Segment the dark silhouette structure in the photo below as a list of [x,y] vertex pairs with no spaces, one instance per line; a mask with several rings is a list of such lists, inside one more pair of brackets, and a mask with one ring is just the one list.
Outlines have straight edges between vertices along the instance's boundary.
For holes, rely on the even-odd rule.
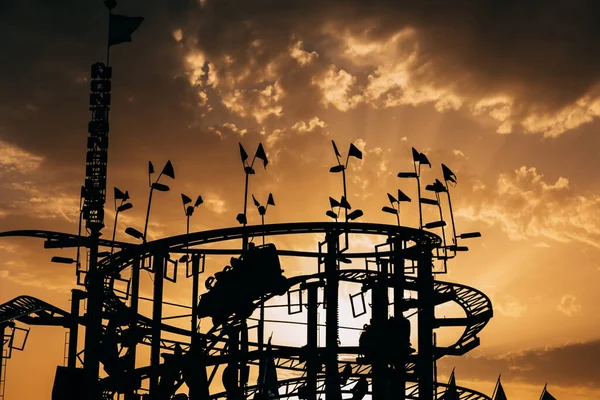
[[[14,231],[0,233],[0,237],[23,236],[43,239],[45,248],[77,248],[77,258],[54,257],[52,261],[76,264],[77,283],[85,290],[73,289],[71,310],[67,312],[35,298],[22,296],[0,306],[0,325],[4,349],[21,348],[12,342],[17,322],[29,325],[55,325],[69,329],[66,365],[57,368],[52,400],[81,399],[174,400],[302,398],[307,400],[352,398],[358,400],[370,394],[373,399],[490,399],[482,393],[436,381],[436,361],[445,356],[461,356],[480,344],[478,335],[493,315],[491,302],[485,294],[468,286],[436,279],[436,274],[445,273],[447,261],[466,249],[459,240],[481,236],[476,232],[456,235],[449,192],[457,178],[450,169],[442,165],[443,179],[425,187],[435,198],[421,197],[421,166],[432,165],[424,154],[413,149],[414,172],[399,173],[399,178],[416,179],[418,190],[419,228],[412,228],[400,225],[400,203],[412,200],[398,189],[397,197],[387,194],[391,205],[382,211],[396,215],[395,225],[357,222],[364,212],[352,208],[345,185],[349,158],[363,159],[361,151],[351,144],[344,164],[336,143],[332,143],[337,163],[330,171],[342,174],[343,194],[339,200],[330,197],[330,209],[325,213],[335,221],[264,224],[265,208],[254,198],[263,224],[248,226],[247,211],[249,176],[255,174],[254,161],[259,158],[267,168],[268,158],[261,143],[251,163],[241,143],[239,148],[245,175],[244,211],[237,215],[238,227],[190,233],[189,222],[195,208],[203,203],[200,195],[192,207],[192,199],[181,194],[187,223],[186,234],[147,242],[147,230],[153,192],[167,192],[170,187],[158,181],[164,175],[174,180],[176,174],[170,160],[153,183],[154,166],[149,162],[149,196],[144,232],[128,226],[126,233],[142,242],[138,244],[115,241],[116,221],[112,240],[101,239],[106,198],[110,96],[112,70],[108,62],[92,64],[89,131],[85,183],[82,188],[80,213],[87,235],[42,231]],[[295,347],[265,343],[265,309],[273,306],[271,299],[288,294],[287,314],[302,314],[306,341]],[[179,282],[178,266],[186,265],[185,278],[193,280],[189,314],[175,317],[190,319],[189,329],[171,323],[172,317],[163,317],[163,306],[176,306],[164,300],[164,285]],[[350,296],[354,317],[370,313],[357,344],[341,346],[340,310],[340,285],[359,284],[361,289]],[[277,236],[316,234],[321,238],[312,251],[278,248],[268,240]],[[231,256],[229,265],[205,280],[206,293],[200,295],[200,275],[205,271],[206,255]],[[119,31],[114,31],[111,13],[111,45],[127,41],[142,20],[118,16]],[[282,267],[289,256],[314,260],[317,271],[297,276],[286,275]],[[462,335],[452,345],[438,346],[435,339],[436,329],[449,326],[464,328]],[[452,301],[464,310],[464,318],[437,318],[436,307]],[[351,244],[355,235],[371,235],[378,244],[369,252],[353,252]],[[143,269],[152,275],[153,295],[150,299],[140,297],[140,274]],[[128,193],[115,189],[116,211],[131,209]],[[424,223],[422,207],[438,207],[440,220]],[[140,313],[140,300],[151,302],[151,315]],[[449,203],[450,219],[445,221],[441,212],[444,199]],[[80,328],[85,327],[84,347],[78,348]],[[278,380],[278,371],[286,370],[291,377]],[[208,246],[219,242],[234,243],[226,248]],[[253,238],[263,237],[263,245],[253,246]],[[87,252],[85,263],[80,261],[81,248]],[[362,302],[364,310],[355,310],[356,300]],[[324,325],[318,320],[321,310],[325,315]],[[325,328],[324,343],[320,343],[321,328]],[[276,204],[270,194],[266,206]],[[82,301],[87,301],[87,309],[82,313]],[[111,11],[115,2],[106,2]],[[149,352],[137,351],[148,346]]]

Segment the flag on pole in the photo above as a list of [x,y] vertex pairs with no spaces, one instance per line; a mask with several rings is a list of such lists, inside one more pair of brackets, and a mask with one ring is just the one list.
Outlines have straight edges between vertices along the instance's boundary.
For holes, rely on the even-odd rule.
[[448,383],[447,388],[441,399],[446,400],[459,400],[459,396],[457,390],[455,378],[454,369],[453,369]]
[[269,339],[264,357],[261,360],[259,368],[259,383],[261,384],[262,388],[257,397],[261,399],[271,399],[279,397],[277,372],[274,359],[272,352],[271,337]]
[[144,19],[143,17],[129,17],[111,13],[109,23],[109,46],[132,41],[131,35],[138,29]]
[[451,182],[455,184],[457,183],[457,178],[456,176],[446,165],[442,164],[442,168],[444,179],[447,182]]
[[547,390],[547,385],[545,385],[540,400],[556,400],[556,398],[550,394]]
[[496,388],[494,396],[492,400],[507,400],[507,397],[505,393],[501,384],[500,377],[499,375]]
[[362,153],[354,144],[350,144],[349,152],[348,154],[349,158],[351,156],[355,157],[359,159],[362,159]]
[[260,143],[255,154],[255,157],[260,159],[264,162],[263,163],[265,169],[268,163],[268,160],[263,146],[262,143]]

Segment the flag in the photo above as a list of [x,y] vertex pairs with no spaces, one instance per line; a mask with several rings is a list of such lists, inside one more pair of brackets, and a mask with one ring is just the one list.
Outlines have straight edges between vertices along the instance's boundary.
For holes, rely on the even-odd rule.
[[399,189],[398,188],[398,192],[397,196],[398,202],[411,202],[411,199]]
[[334,141],[332,139],[332,143],[336,157],[338,158],[342,157],[341,156]]
[[202,204],[203,204],[203,200],[201,196],[199,195],[196,200],[196,203],[195,201],[194,207],[196,207]]
[[275,206],[273,195],[270,193],[269,192],[268,202],[267,200],[267,205],[270,205]]
[[261,361],[261,364],[259,368],[259,383],[262,388],[262,392],[260,398],[265,399],[279,398],[277,372],[273,355],[272,356],[271,338],[269,338],[265,354]]
[[340,203],[339,201],[339,206],[346,209],[350,210],[351,208],[351,206],[345,197],[346,196],[342,196],[341,199]]
[[125,201],[129,199],[129,197],[128,192],[123,192],[116,187],[114,187],[114,199],[116,200],[120,200]]
[[495,394],[492,400],[507,400],[507,398],[500,381],[500,377],[498,378],[497,387],[495,393]]
[[132,41],[131,35],[136,31],[144,19],[141,17],[130,17],[114,14],[111,13],[109,23],[109,46]]
[[248,155],[241,144],[242,143],[239,143],[239,147],[241,159],[242,163],[246,163],[244,162],[248,159]]
[[457,182],[457,178],[456,176],[446,165],[442,164],[442,168],[444,179],[447,183],[449,181],[454,183],[455,185]]
[[254,195],[252,193],[252,198],[255,206],[258,207],[260,206],[260,204],[256,199]]
[[175,179],[175,175],[173,166],[170,160],[168,160],[165,166],[162,171],[162,175],[163,174],[173,179]]
[[149,161],[148,166],[148,168],[149,174],[153,174],[154,173],[154,169],[153,165],[151,161]]
[[413,162],[415,163],[419,162],[422,166],[424,164],[429,165],[430,169],[431,168],[431,164],[427,158],[425,154],[418,152],[414,147],[412,148]]
[[398,202],[398,200],[393,196],[389,193],[387,193],[388,198],[391,204]]
[[339,207],[340,205],[340,203],[336,200],[331,197],[329,197],[330,204],[330,208]]
[[349,150],[348,157],[353,156],[359,159],[362,159],[362,153],[354,144],[350,144],[350,148]]
[[184,194],[182,192],[181,196],[184,207],[187,204],[192,202],[192,199]]
[[258,147],[256,152],[255,157],[260,159],[264,162],[263,163],[265,169],[268,163],[268,160],[264,149],[262,143],[260,143]]
[[544,389],[541,396],[540,400],[555,400],[557,399],[548,392],[546,386],[548,385],[545,385]]
[[457,392],[454,370],[452,372],[445,392],[441,399],[446,400],[458,400],[459,396]]

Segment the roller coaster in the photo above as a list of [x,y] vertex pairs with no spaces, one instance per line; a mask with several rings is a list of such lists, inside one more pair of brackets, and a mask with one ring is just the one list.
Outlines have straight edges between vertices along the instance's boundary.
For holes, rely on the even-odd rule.
[[[415,172],[399,172],[398,178],[417,179],[419,226],[414,228],[400,225],[400,203],[411,201],[404,193],[388,194],[390,205],[381,210],[396,216],[396,225],[356,222],[364,214],[350,206],[346,190],[346,170],[349,157],[363,158],[360,150],[351,144],[345,164],[336,145],[332,142],[338,164],[329,171],[342,174],[344,192],[340,200],[330,198],[329,222],[263,223],[267,207],[275,204],[271,195],[265,208],[254,198],[263,224],[247,225],[248,184],[256,158],[268,163],[263,145],[259,145],[252,163],[240,143],[240,153],[246,179],[243,212],[236,217],[241,226],[189,233],[189,218],[203,199],[190,206],[191,198],[182,195],[188,229],[185,234],[147,242],[147,228],[153,191],[170,190],[158,180],[163,176],[174,178],[173,166],[169,161],[154,183],[150,180],[155,168],[149,163],[149,196],[144,232],[129,228],[125,231],[142,243],[115,241],[118,213],[131,207],[128,193],[115,190],[116,217],[112,240],[99,238],[104,227],[110,98],[112,69],[107,63],[92,64],[89,133],[85,183],[81,192],[79,235],[34,230],[1,232],[0,238],[26,237],[42,239],[45,249],[77,248],[77,259],[54,257],[52,261],[75,264],[78,288],[73,289],[69,312],[30,296],[20,296],[0,306],[0,331],[3,347],[0,375],[0,398],[4,398],[6,363],[13,349],[22,350],[24,344],[16,345],[15,334],[25,325],[59,326],[67,329],[66,364],[57,368],[51,399],[197,400],[220,399],[354,399],[485,400],[487,395],[450,383],[438,382],[436,362],[443,357],[464,355],[480,344],[479,334],[493,316],[492,303],[484,293],[459,283],[436,280],[446,271],[447,263],[467,248],[458,241],[480,236],[477,232],[456,234],[449,189],[457,177],[442,164],[444,180],[424,186],[436,199],[421,196],[421,165],[432,165],[424,154],[412,149]],[[171,302],[164,289],[183,283],[192,288],[188,301]],[[438,330],[451,326],[462,332],[452,344],[438,345]],[[436,317],[436,310],[451,304],[460,308],[464,316],[447,318]],[[438,206],[439,220],[423,224],[422,206]],[[312,239],[311,248],[300,250],[285,237]],[[367,236],[371,247],[365,251],[354,251],[353,243]],[[151,297],[141,296],[141,279],[150,276]],[[191,314],[174,316],[163,313],[166,307],[186,308]],[[266,324],[295,326],[291,329],[273,329],[274,337],[267,339]],[[442,217],[442,202],[445,195],[450,212],[449,222]],[[339,333],[349,330],[360,335],[351,341]],[[312,267],[291,270],[285,266],[299,262]],[[209,270],[217,272],[207,277],[202,291],[199,278]],[[352,316],[341,314],[340,302],[350,307]],[[302,339],[280,341],[293,332]],[[362,321],[361,326],[347,326],[346,321]],[[267,319],[267,312],[278,311],[275,319]],[[262,238],[263,245],[254,244],[255,238]],[[86,235],[80,231],[85,219]],[[80,249],[87,253],[82,263]]]

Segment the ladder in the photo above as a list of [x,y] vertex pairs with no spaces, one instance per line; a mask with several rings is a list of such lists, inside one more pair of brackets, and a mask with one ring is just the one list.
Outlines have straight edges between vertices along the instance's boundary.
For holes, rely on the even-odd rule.
[[6,372],[7,362],[9,354],[7,349],[2,348],[1,366],[0,383],[0,399],[4,400],[5,398],[6,375]]

